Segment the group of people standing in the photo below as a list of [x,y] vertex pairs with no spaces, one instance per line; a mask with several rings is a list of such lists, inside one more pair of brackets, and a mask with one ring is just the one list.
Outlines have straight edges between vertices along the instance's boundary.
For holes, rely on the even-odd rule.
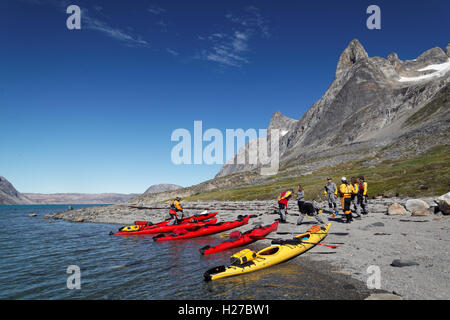
[[[368,185],[363,176],[361,176],[357,179],[356,177],[352,177],[349,183],[346,177],[342,177],[339,189],[330,177],[327,179],[327,183],[324,188],[324,194],[327,199],[329,208],[332,210],[332,217],[333,219],[338,215],[337,204],[337,198],[341,198],[341,205],[346,223],[351,223],[353,220],[352,210],[351,206],[353,205],[355,212],[357,218],[361,219],[361,214],[367,215],[368,213],[367,199],[368,195]],[[300,215],[297,221],[297,225],[301,225],[305,216],[305,215],[314,216],[320,224],[325,224],[319,215],[323,210],[315,206],[314,203],[305,201],[305,194],[302,186],[298,184],[297,202]],[[281,224],[286,222],[287,208],[288,201],[291,199],[294,193],[293,189],[282,191],[278,199],[280,219]]]
[[[352,204],[357,218],[361,219],[361,214],[368,215],[367,199],[368,195],[368,185],[363,176],[358,177],[360,178],[352,177],[349,183],[345,177],[341,177],[341,183],[338,189],[330,177],[327,179],[327,183],[324,188],[324,194],[327,198],[329,209],[331,209],[333,219],[338,215],[337,204],[338,196],[340,199],[342,208],[346,223],[353,221],[352,208]],[[301,225],[305,216],[314,216],[320,224],[325,224],[319,215],[324,211],[317,207],[314,203],[305,201],[305,192],[302,186],[298,185],[297,199],[298,207],[300,215],[297,221],[297,225]],[[286,219],[288,202],[294,194],[293,188],[282,192],[278,198],[279,210],[280,217],[279,221],[286,224]],[[180,219],[183,215],[183,209],[180,203],[182,198],[176,197],[170,204],[169,214],[171,218],[170,224],[177,224]]]

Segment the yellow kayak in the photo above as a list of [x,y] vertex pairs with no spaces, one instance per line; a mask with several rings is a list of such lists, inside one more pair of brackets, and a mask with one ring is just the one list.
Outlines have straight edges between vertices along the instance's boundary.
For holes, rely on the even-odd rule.
[[210,281],[231,276],[239,275],[255,271],[272,266],[293,258],[309,250],[326,237],[330,227],[331,223],[323,227],[314,226],[305,233],[301,234],[290,240],[284,240],[278,241],[280,244],[268,247],[256,253],[248,249],[243,250],[235,254],[231,258],[231,264],[228,266],[219,266],[209,270],[204,273],[204,277],[206,281]]

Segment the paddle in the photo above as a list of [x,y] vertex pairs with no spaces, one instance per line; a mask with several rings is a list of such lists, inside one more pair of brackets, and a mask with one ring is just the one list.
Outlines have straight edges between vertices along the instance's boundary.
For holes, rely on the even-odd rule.
[[[300,240],[298,240],[300,244],[301,243],[317,245],[320,245],[325,247],[336,248],[340,246],[327,245],[319,243],[313,243],[307,242]],[[283,239],[279,239],[266,237],[260,236],[249,236],[252,238],[256,238],[254,239],[260,240],[264,239],[271,240],[283,241]],[[297,240],[295,239],[294,239],[292,240]]]

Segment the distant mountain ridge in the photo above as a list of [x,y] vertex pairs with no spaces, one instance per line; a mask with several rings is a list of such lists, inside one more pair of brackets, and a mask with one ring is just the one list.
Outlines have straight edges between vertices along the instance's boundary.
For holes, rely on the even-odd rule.
[[145,194],[158,193],[162,192],[178,190],[178,189],[182,189],[183,187],[178,185],[172,184],[156,184],[158,185],[153,185],[148,188],[144,193]]
[[139,196],[139,194],[128,194],[108,193],[94,194],[72,193],[41,194],[37,193],[24,193],[23,195],[25,196],[33,202],[33,204],[112,204],[123,203],[128,201],[135,197]]
[[[127,202],[141,195],[133,193],[131,194],[109,193],[92,194],[78,193],[56,193],[52,194],[30,193],[20,193],[15,188],[6,178],[0,176],[0,205],[39,204],[117,204]],[[143,194],[160,193],[181,189],[184,187],[174,184],[157,184],[149,187]]]

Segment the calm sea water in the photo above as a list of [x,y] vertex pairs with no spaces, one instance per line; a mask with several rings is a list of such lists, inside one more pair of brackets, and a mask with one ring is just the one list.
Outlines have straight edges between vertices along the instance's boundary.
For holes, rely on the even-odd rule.
[[[310,270],[295,263],[289,262],[268,269],[242,276],[211,282],[204,282],[202,275],[208,268],[227,263],[236,249],[207,257],[199,255],[199,248],[223,241],[219,235],[182,241],[154,242],[152,236],[126,237],[108,235],[111,230],[115,231],[120,226],[88,223],[74,223],[57,220],[48,220],[43,218],[44,214],[67,210],[67,206],[46,206],[0,206],[0,221],[1,225],[0,244],[0,299],[314,299],[318,298],[341,299],[341,288],[353,289],[346,284],[323,276],[317,276]],[[67,268],[71,265],[77,265],[81,271],[81,289],[67,289]],[[345,292],[345,299],[364,297],[356,288]],[[256,243],[248,247],[256,250],[265,247]],[[36,213],[37,217],[28,217],[29,213]],[[74,205],[76,209],[84,206]]]

